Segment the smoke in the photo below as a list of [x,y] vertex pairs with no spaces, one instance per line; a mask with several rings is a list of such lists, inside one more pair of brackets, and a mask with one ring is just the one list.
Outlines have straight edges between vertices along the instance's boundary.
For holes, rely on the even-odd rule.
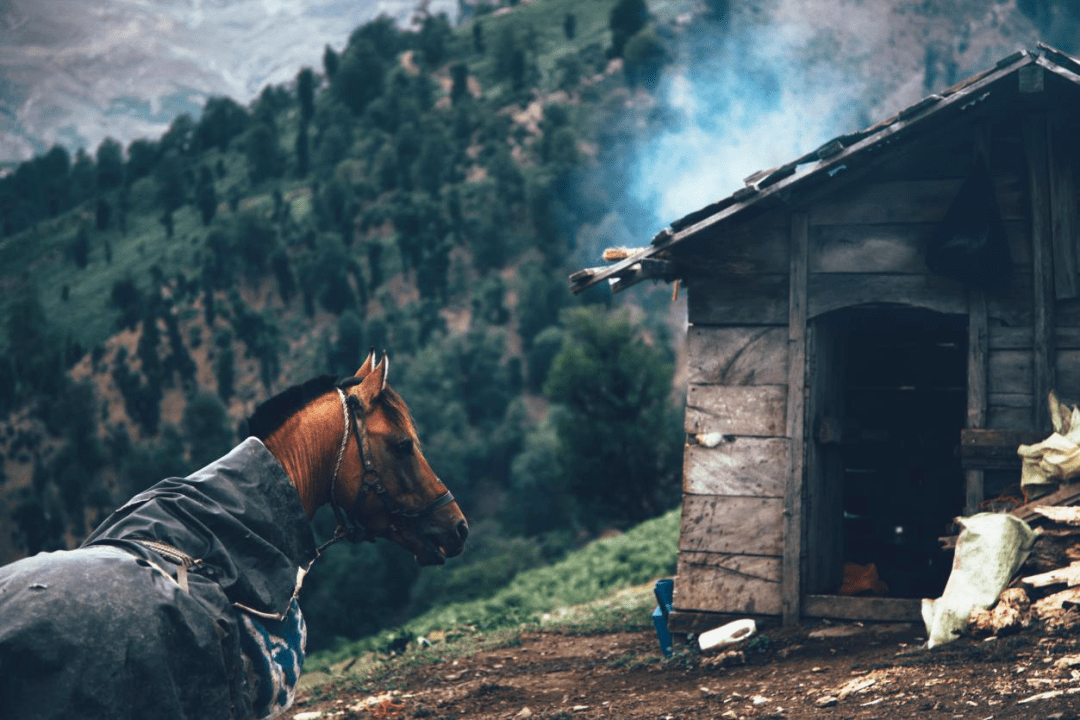
[[810,28],[791,24],[733,24],[729,27],[700,22],[677,35],[677,61],[668,69],[656,94],[664,121],[662,127],[643,138],[636,151],[631,193],[647,210],[657,230],[695,210],[727,196],[743,186],[743,179],[756,171],[788,163],[838,135],[865,124],[866,112],[860,99],[864,89],[821,51],[823,37]]

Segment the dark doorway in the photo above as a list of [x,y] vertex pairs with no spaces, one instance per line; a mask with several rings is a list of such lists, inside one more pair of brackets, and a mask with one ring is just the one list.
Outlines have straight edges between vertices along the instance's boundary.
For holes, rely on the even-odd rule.
[[[952,558],[941,550],[938,538],[947,533],[953,518],[963,512],[964,477],[956,451],[966,415],[967,339],[966,318],[913,308],[876,307],[844,309],[814,321],[816,362],[813,368],[811,407],[813,434],[810,462],[809,592],[835,593],[866,594],[903,598],[936,597],[944,589]],[[876,573],[878,581],[872,588],[849,582],[853,573]],[[834,520],[834,530],[819,530],[813,525]]]

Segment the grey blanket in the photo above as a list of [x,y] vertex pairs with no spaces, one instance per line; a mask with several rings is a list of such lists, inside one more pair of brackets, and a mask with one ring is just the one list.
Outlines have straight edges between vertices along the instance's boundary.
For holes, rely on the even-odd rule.
[[[291,609],[300,567],[307,567],[315,554],[314,538],[299,499],[283,468],[259,440],[250,437],[225,456],[188,477],[162,481],[115,511],[77,550],[43,553],[0,568],[0,716],[18,718],[252,718],[254,689],[244,668],[241,644],[244,633],[236,604],[270,615],[285,615]],[[177,583],[179,564],[137,543],[135,539],[157,540],[176,548],[200,561],[187,572],[187,592]]]

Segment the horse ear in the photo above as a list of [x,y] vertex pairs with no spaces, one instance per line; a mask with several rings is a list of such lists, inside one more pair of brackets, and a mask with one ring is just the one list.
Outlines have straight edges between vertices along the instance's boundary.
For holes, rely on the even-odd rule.
[[389,365],[389,361],[388,356],[384,353],[382,360],[373,368],[360,385],[358,391],[359,398],[365,408],[371,408],[374,402],[382,393],[386,388]]
[[376,355],[375,348],[373,347],[369,350],[369,354],[354,376],[361,379],[368,376],[375,367],[375,359]]

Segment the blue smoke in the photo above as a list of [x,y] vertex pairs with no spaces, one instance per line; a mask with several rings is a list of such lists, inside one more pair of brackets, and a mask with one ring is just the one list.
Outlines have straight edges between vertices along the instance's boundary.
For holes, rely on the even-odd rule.
[[678,60],[667,69],[657,95],[668,121],[662,129],[643,139],[636,154],[636,172],[630,188],[633,196],[651,212],[656,231],[689,213],[725,197],[742,187],[744,178],[755,172],[792,161],[841,133],[855,129],[866,116],[859,100],[861,90],[829,62],[806,62],[806,45],[814,37],[810,31],[791,26],[762,25],[726,30],[702,22],[684,31],[678,42]]

